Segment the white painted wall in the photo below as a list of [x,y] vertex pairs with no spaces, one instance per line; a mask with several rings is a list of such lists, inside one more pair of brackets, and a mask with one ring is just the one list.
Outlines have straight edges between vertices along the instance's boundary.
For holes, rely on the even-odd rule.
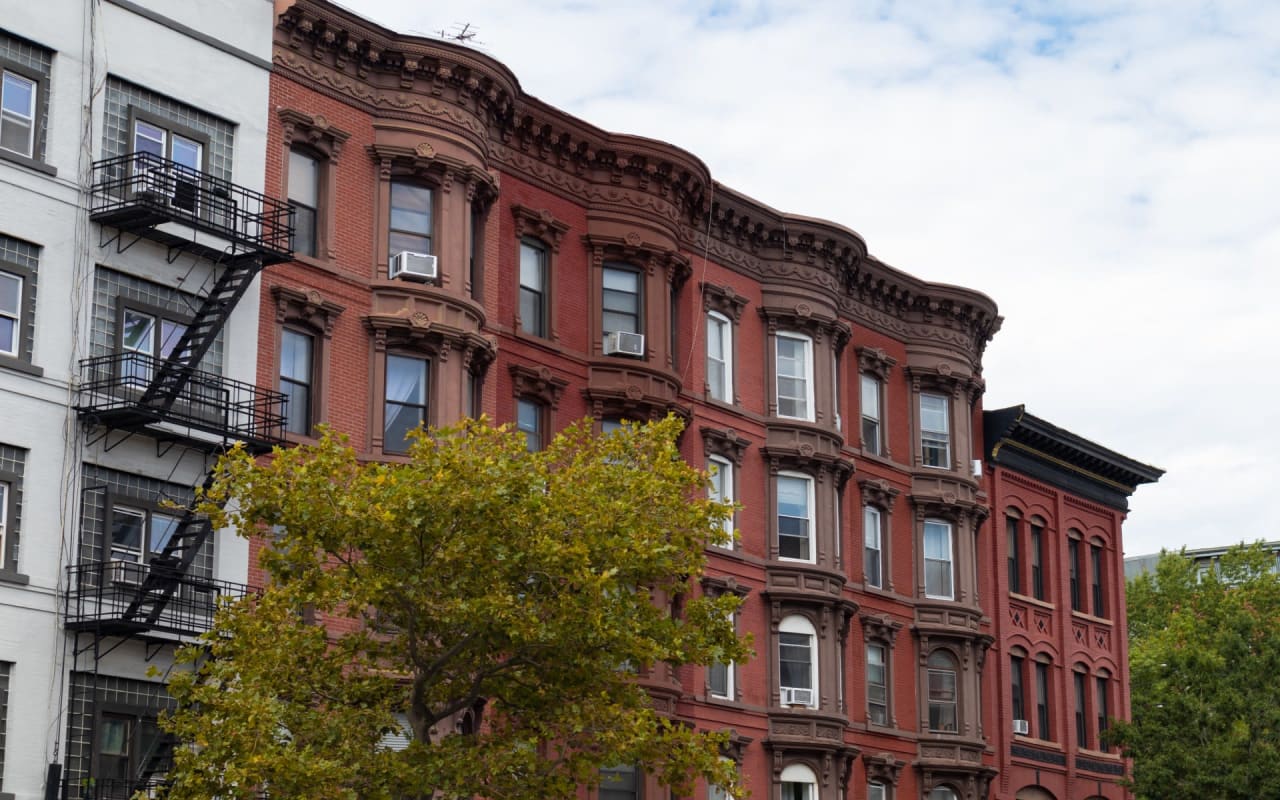
[[[80,464],[83,460],[156,478],[198,483],[195,457],[179,461],[177,451],[158,458],[155,443],[138,437],[105,453],[100,445],[86,448],[83,432],[74,421],[72,379],[87,349],[95,263],[175,287],[191,265],[189,256],[167,265],[163,248],[143,240],[122,254],[99,246],[101,232],[96,224],[77,227],[82,202],[80,173],[101,151],[105,75],[113,74],[235,123],[234,182],[262,192],[265,169],[269,74],[261,62],[270,62],[273,12],[271,0],[137,0],[138,5],[256,58],[259,63],[239,58],[107,0],[44,0],[5,3],[0,27],[54,50],[45,163],[57,170],[56,178],[0,159],[0,232],[41,245],[33,361],[45,374],[36,377],[0,367],[0,442],[27,449],[19,568],[31,581],[24,586],[0,582],[0,660],[12,662],[3,779],[0,790],[22,800],[43,799],[46,764],[66,757],[66,635],[61,631],[59,590],[67,561],[74,560],[79,527]],[[256,285],[239,304],[225,332],[225,375],[252,383],[256,377],[258,291]],[[218,533],[216,570],[221,579],[244,582],[247,575],[247,544],[225,530]],[[145,679],[148,665],[142,646],[128,642],[101,663],[102,673]],[[209,265],[196,265],[187,286],[208,274]],[[166,670],[170,655],[163,652],[151,662]],[[83,109],[89,97],[92,110],[87,131]],[[96,74],[91,84],[87,70],[91,60]],[[63,434],[69,427],[74,439],[68,445]]]

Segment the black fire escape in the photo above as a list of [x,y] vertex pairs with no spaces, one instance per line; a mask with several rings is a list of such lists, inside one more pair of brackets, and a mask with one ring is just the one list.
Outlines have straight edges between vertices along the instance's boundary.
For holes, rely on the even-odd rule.
[[[251,453],[264,453],[284,441],[285,395],[198,368],[241,298],[262,268],[292,259],[293,209],[284,202],[151,154],[137,153],[94,163],[90,218],[101,225],[102,244],[123,253],[143,238],[167,247],[169,263],[186,254],[214,264],[213,286],[201,296],[188,325],[165,358],[127,351],[82,360],[77,411],[89,430],[109,447],[139,434],[156,441],[158,450],[178,445],[202,452],[206,462],[238,441]],[[194,561],[213,532],[211,522],[188,504],[162,548],[135,563],[104,558],[69,566],[64,622],[76,637],[76,655],[92,650],[95,692],[98,661],[120,642],[104,647],[104,637],[141,638],[156,646],[208,630],[220,596],[245,596],[248,587],[191,574]],[[127,778],[98,773],[101,768],[91,764],[89,780],[64,781],[63,798],[122,798],[150,788],[165,766],[152,754],[143,754],[136,772]]]

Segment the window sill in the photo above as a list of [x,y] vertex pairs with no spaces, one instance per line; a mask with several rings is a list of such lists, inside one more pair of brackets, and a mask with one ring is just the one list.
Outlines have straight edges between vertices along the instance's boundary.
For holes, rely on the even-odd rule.
[[[29,576],[7,569],[0,569],[0,582],[23,586],[28,585],[30,581]],[[0,800],[3,800],[3,795],[0,795]]]
[[1040,747],[1038,748],[1061,752],[1063,749],[1060,744],[1051,740],[1044,740],[1031,735],[1013,734],[1013,740],[1017,742]]
[[6,368],[36,377],[43,377],[44,373],[42,368],[36,366],[25,360],[5,355],[0,355],[0,368]]
[[1016,592],[1010,591],[1009,594],[1011,598],[1024,602],[1049,610],[1056,610],[1056,605],[1050,602]]
[[1074,610],[1072,612],[1072,617],[1082,620],[1103,624],[1111,627],[1114,623],[1111,619],[1094,616],[1085,612]]
[[0,159],[12,162],[48,176],[53,177],[57,177],[57,169],[44,162],[6,150],[0,149]]
[[1082,755],[1091,758],[1095,758],[1119,763],[1123,761],[1123,757],[1115,752],[1110,752],[1081,747],[1077,747],[1076,755]]

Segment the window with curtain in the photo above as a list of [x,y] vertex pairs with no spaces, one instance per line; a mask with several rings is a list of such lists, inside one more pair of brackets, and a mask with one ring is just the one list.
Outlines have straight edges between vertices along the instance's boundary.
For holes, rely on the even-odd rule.
[[409,448],[408,434],[428,421],[428,374],[429,360],[422,358],[389,354],[386,359],[386,373],[383,451],[393,453],[405,453]]

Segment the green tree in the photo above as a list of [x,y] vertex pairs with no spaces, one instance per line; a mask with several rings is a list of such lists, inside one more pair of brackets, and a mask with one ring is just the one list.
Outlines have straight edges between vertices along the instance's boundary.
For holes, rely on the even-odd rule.
[[[737,598],[700,596],[692,590],[704,568],[704,546],[724,539],[721,525],[731,507],[707,500],[706,475],[684,463],[675,444],[682,424],[674,418],[597,437],[584,422],[569,428],[542,452],[528,453],[523,435],[476,421],[418,437],[407,464],[364,464],[343,440],[326,434],[318,445],[277,452],[263,464],[236,450],[222,460],[202,508],[218,524],[271,534],[273,542],[260,556],[269,584],[260,595],[221,610],[202,644],[179,655],[192,669],[175,673],[169,686],[180,707],[162,723],[184,743],[176,753],[170,798],[250,798],[263,788],[278,798],[372,798],[481,796],[498,799],[572,797],[577,784],[597,782],[601,766],[635,764],[685,794],[697,775],[736,790],[735,771],[718,756],[725,733],[694,730],[657,712],[636,676],[650,666],[736,661],[750,654],[728,621]],[[413,742],[398,753],[379,743],[396,728],[406,716]]]
[[1184,554],[1163,553],[1154,572],[1135,577],[1128,586],[1132,723],[1115,722],[1108,738],[1133,758],[1132,788],[1139,800],[1219,799],[1280,797],[1280,577],[1275,573],[1276,557],[1260,544],[1232,548],[1206,573]]

